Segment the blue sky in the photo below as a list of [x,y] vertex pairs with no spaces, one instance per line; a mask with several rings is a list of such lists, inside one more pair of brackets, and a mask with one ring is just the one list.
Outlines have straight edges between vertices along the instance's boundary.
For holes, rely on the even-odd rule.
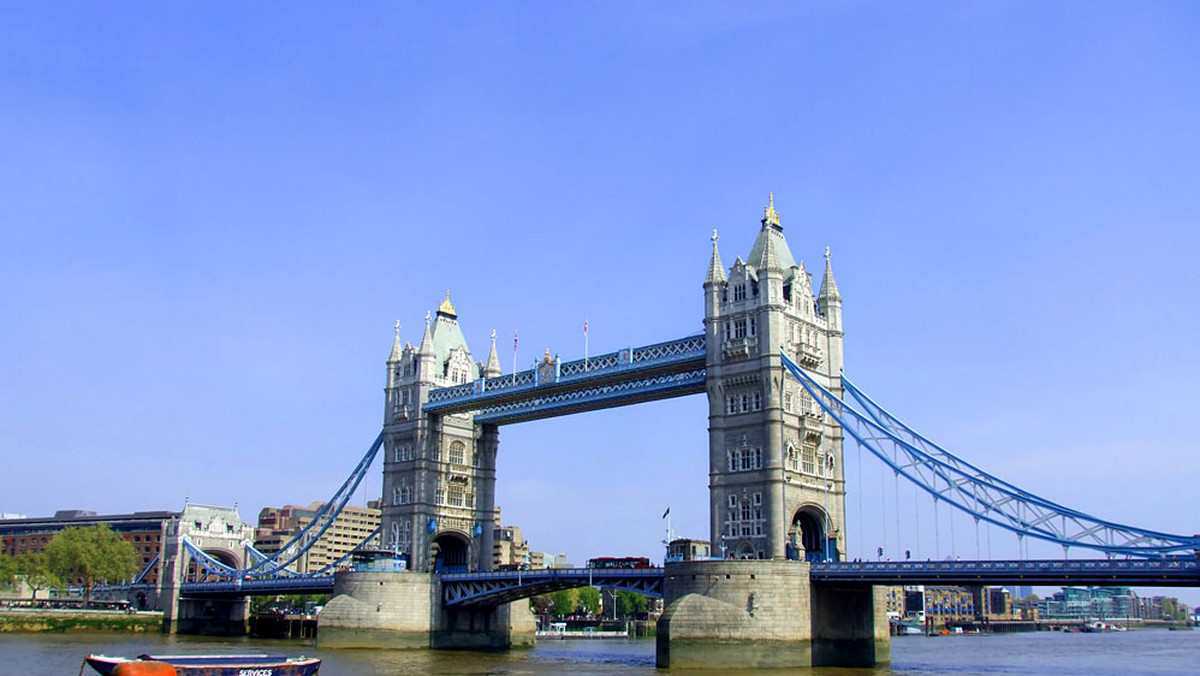
[[[1198,308],[1200,47],[1194,3],[669,3],[549,3],[200,5],[184,3],[49,3],[9,8],[0,24],[0,449],[5,469],[0,511],[42,516],[64,507],[114,512],[236,502],[248,520],[263,506],[326,499],[364,452],[382,424],[384,364],[397,318],[405,340],[418,342],[424,315],[450,290],[474,357],[484,359],[495,328],[507,372],[514,329],[521,332],[521,368],[546,349],[570,359],[583,355],[583,317],[589,317],[592,354],[700,332],[712,228],[727,264],[749,252],[769,192],[773,192],[792,251],[814,269],[829,245],[845,305],[847,375],[911,425],[982,467],[1049,498],[1101,516],[1170,532],[1197,533]],[[680,535],[707,535],[706,403],[693,397],[503,428],[497,494],[507,522],[522,526],[534,547],[578,560],[601,554],[658,554],[666,506]],[[847,506],[866,515],[855,549],[895,541],[894,517],[869,489]],[[975,553],[973,524],[958,525],[955,554]],[[1016,555],[1015,539],[992,533],[994,555]],[[932,542],[927,516],[899,526]],[[864,466],[864,483],[877,487],[879,470]],[[379,493],[378,471],[358,501]]]

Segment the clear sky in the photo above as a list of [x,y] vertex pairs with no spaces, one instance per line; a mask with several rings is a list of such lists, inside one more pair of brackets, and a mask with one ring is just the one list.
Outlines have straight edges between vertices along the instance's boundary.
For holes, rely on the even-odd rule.
[[[592,354],[701,332],[703,280],[716,227],[725,264],[748,254],[770,191],[794,254],[816,270],[828,245],[844,300],[847,375],[912,426],[993,473],[1059,502],[1115,520],[1177,533],[1200,532],[1198,420],[1200,237],[1200,8],[1193,2],[456,3],[29,3],[5,9],[0,37],[0,512],[42,516],[64,507],[116,512],[236,503],[248,521],[263,507],[330,497],[382,425],[384,365],[397,318],[405,341],[419,342],[424,316],[450,291],[475,359],[484,359],[495,328],[506,372],[512,367],[511,334],[519,330],[521,369],[547,349],[568,359],[583,356],[583,318],[589,318]],[[706,402],[695,397],[502,428],[497,501],[537,548],[581,561],[596,554],[660,556],[666,507],[678,534],[707,537]],[[878,468],[864,466],[864,489],[849,499],[852,556],[901,546]],[[938,556],[975,554],[974,524],[959,521],[952,549],[943,515]],[[931,517],[903,516],[900,532],[922,532],[923,556],[934,556]],[[994,556],[1016,556],[1015,537],[989,534]],[[356,503],[380,493],[376,469]]]

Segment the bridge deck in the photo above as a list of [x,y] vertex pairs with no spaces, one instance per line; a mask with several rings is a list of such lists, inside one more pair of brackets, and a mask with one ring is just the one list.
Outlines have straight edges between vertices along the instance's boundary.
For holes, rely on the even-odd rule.
[[[969,586],[1010,584],[1189,587],[1200,586],[1200,559],[1188,557],[1158,559],[984,561],[812,562],[810,576],[813,582],[859,582],[877,585],[960,585]],[[598,586],[628,590],[652,596],[662,596],[664,568],[606,570],[576,568],[572,569],[540,569],[524,571],[484,571],[442,575],[443,603],[448,606],[491,605],[580,586]],[[333,576],[184,583],[182,594],[190,598],[225,598],[256,595],[333,593]]]
[[813,581],[856,581],[882,585],[988,585],[1011,584],[1120,586],[1200,586],[1200,559],[1183,557],[1160,559],[982,561],[828,562],[813,562],[810,575]]

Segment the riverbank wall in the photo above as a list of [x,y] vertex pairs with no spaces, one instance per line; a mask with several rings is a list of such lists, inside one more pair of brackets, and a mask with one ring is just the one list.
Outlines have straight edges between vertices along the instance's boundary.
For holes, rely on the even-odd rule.
[[70,611],[37,609],[33,610],[0,610],[0,633],[28,633],[47,632],[64,633],[85,632],[110,633],[160,633],[162,626],[162,614],[157,612],[142,612],[134,613],[103,611]]

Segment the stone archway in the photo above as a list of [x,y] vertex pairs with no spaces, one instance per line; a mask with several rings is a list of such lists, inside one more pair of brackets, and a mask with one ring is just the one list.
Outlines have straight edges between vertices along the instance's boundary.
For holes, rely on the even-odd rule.
[[468,571],[469,547],[467,539],[459,533],[443,532],[435,537],[430,548],[431,571],[442,573],[449,572],[464,572]]
[[809,506],[798,510],[793,517],[789,532],[789,555],[795,547],[796,558],[811,561],[819,561],[830,560],[829,542],[825,527],[826,518],[819,508]]

